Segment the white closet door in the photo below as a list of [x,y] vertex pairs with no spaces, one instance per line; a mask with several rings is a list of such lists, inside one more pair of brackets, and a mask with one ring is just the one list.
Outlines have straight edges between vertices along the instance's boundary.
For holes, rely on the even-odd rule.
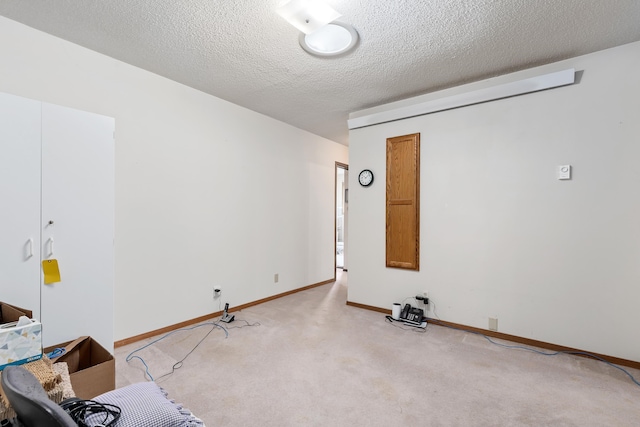
[[114,120],[104,116],[43,103],[42,118],[42,259],[58,259],[61,281],[53,284],[42,284],[42,316],[44,346],[53,345],[85,335],[91,336],[109,351],[113,351],[114,216]]
[[40,102],[6,94],[0,92],[0,301],[31,310],[36,318],[40,318],[40,152],[40,134],[41,106]]

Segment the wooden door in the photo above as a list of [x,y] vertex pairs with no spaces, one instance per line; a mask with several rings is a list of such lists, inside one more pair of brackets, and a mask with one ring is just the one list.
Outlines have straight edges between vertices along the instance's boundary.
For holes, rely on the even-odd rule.
[[419,270],[419,163],[420,133],[387,139],[386,211],[386,266],[390,267]]

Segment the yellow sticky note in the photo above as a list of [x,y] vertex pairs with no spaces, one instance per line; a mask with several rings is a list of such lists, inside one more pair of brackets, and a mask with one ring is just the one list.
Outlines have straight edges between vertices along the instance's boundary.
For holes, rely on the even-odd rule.
[[42,265],[44,274],[44,284],[50,284],[55,283],[61,281],[58,263],[57,259],[50,259],[42,261]]

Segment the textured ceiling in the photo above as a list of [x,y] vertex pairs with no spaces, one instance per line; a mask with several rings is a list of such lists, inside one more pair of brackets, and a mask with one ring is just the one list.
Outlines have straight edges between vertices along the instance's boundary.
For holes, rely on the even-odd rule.
[[288,0],[0,0],[0,15],[62,38],[341,143],[348,144],[347,113],[381,104],[584,54],[618,45],[640,40],[640,0],[325,0],[343,15],[339,20],[353,25],[362,38],[354,51],[338,58],[320,58],[309,55],[298,45],[298,32],[274,11]]

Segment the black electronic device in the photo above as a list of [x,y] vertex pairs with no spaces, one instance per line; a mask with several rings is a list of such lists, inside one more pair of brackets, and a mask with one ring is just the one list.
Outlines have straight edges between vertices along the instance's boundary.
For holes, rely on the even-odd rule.
[[405,304],[405,305],[400,315],[400,320],[415,325],[419,325],[423,322],[424,312],[422,309],[413,307],[409,304]]
[[227,303],[226,302],[223,314],[220,320],[223,322],[228,323],[232,322],[236,316],[228,314],[229,304]]

